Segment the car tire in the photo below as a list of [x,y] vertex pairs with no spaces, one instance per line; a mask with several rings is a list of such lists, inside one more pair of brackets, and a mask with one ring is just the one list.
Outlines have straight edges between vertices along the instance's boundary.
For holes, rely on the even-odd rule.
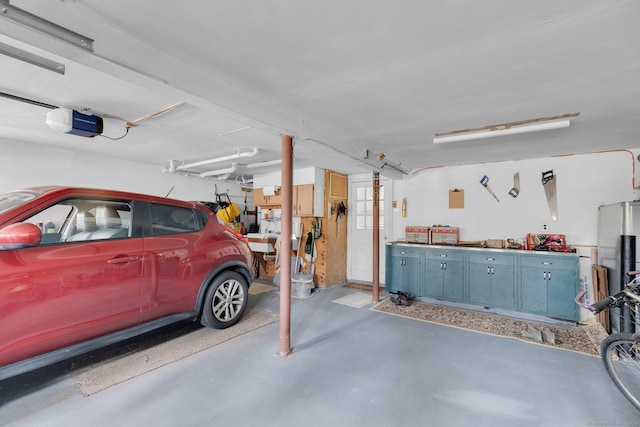
[[243,275],[234,271],[227,271],[217,275],[209,286],[205,298],[201,318],[201,323],[205,326],[218,329],[223,329],[232,326],[238,322],[244,313],[248,300],[248,285],[246,280]]

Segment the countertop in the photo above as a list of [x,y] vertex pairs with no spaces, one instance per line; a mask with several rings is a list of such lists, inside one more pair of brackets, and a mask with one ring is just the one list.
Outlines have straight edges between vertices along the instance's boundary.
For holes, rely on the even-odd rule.
[[445,249],[457,249],[471,251],[489,251],[505,253],[515,253],[556,256],[578,256],[577,253],[567,252],[545,251],[540,251],[519,249],[497,248],[480,247],[472,246],[449,244],[429,244],[400,241],[387,243],[387,245],[409,246],[414,247],[436,248]]

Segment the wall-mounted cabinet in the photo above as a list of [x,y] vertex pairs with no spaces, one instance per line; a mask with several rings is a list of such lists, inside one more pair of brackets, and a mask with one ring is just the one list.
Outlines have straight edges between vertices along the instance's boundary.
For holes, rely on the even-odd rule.
[[[325,174],[330,173],[340,175],[320,168],[311,167],[309,168],[295,169],[293,172],[293,188],[292,201],[293,215],[303,217],[315,217],[322,218],[325,214],[325,184],[328,180],[326,179]],[[254,195],[253,199],[255,207],[260,207],[277,208],[282,206],[282,187],[277,191],[275,196],[271,196],[265,197],[263,188],[271,186],[281,186],[282,180],[281,172],[254,175]]]
[[293,193],[293,216],[314,216],[314,184],[304,184],[302,185],[295,185]]
[[575,254],[533,253],[525,251],[494,249],[464,248],[411,244],[391,244],[387,246],[385,288],[392,292],[401,290],[412,295],[525,312],[575,321],[579,320],[579,310],[573,299],[579,290],[579,257]]
[[283,190],[279,189],[274,195],[269,196],[265,196],[263,188],[253,188],[253,200],[254,206],[280,206],[282,202],[281,191]]

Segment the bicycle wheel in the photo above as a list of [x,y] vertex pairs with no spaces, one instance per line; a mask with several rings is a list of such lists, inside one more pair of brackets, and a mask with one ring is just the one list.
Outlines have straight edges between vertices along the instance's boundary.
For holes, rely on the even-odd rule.
[[601,356],[608,374],[616,385],[627,398],[636,408],[640,410],[640,342],[630,333],[616,333],[605,339],[601,347]]

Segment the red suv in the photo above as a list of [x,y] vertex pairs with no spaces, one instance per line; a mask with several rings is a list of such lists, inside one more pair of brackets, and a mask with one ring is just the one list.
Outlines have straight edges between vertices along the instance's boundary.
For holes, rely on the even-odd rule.
[[184,319],[198,319],[204,326],[226,328],[238,322],[247,306],[248,288],[254,276],[252,252],[243,237],[219,222],[215,214],[202,204],[126,192],[64,187],[40,187],[0,194],[0,380]]

